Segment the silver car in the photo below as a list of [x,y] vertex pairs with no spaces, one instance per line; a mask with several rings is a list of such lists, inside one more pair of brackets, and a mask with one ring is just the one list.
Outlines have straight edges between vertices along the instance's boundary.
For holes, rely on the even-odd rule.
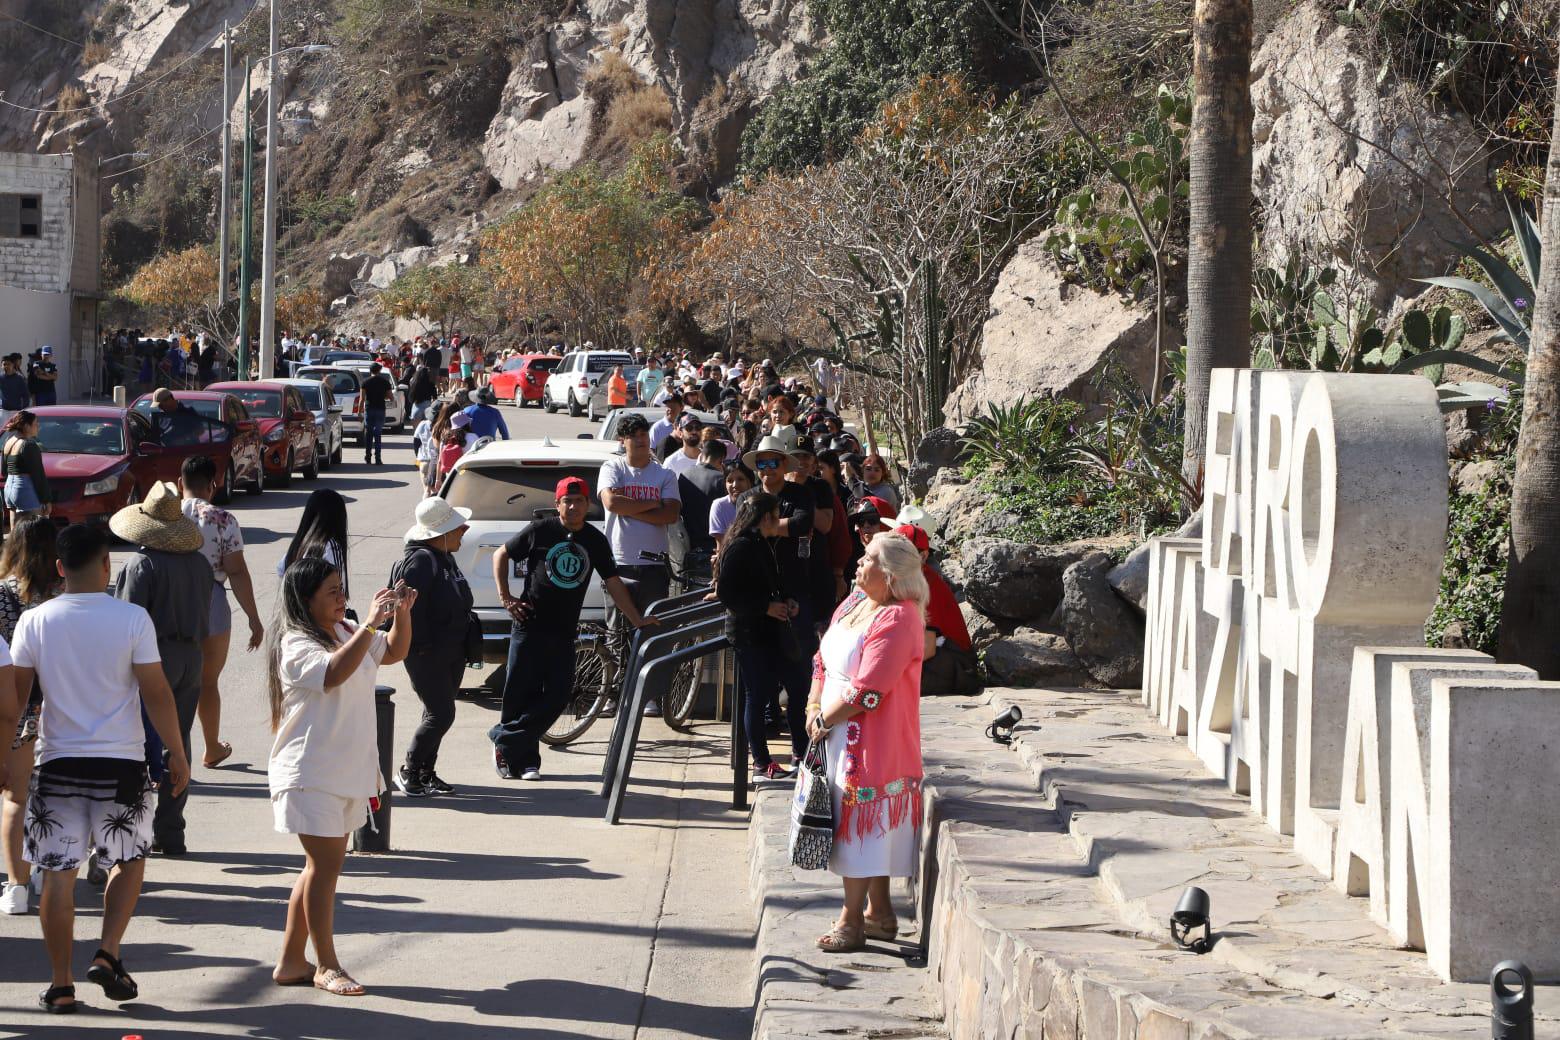
[[307,407],[314,413],[317,432],[324,456],[322,460],[322,468],[342,462],[345,440],[344,416],[345,408],[337,401],[327,382],[314,379],[292,378],[272,381],[297,387]]

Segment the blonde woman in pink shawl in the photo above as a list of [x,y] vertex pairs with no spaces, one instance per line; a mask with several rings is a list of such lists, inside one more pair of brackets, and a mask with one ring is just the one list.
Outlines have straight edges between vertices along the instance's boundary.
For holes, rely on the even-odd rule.
[[882,534],[871,541],[858,571],[856,588],[837,609],[815,657],[814,678],[807,708],[810,736],[826,738],[828,773],[835,809],[835,837],[828,868],[843,878],[844,906],[831,931],[818,939],[818,948],[830,952],[861,950],[867,938],[894,940],[899,930],[890,897],[889,877],[910,877],[916,861],[922,814],[922,769],[919,710],[920,682],[925,643],[924,609],[928,593],[917,550],[903,535]]

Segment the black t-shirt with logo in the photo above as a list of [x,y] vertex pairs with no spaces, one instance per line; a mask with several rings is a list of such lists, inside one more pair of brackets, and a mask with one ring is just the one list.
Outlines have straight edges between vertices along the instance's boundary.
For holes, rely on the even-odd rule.
[[579,531],[569,531],[557,517],[533,522],[527,529],[508,540],[505,546],[511,565],[511,578],[523,581],[520,598],[532,606],[531,618],[526,624],[527,630],[568,633],[572,638],[593,572],[604,580],[618,575],[610,545],[604,533],[588,524]]

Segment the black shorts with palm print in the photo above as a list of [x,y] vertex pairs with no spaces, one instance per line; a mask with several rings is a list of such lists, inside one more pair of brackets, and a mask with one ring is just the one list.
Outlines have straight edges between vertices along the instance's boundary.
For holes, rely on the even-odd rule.
[[94,851],[105,867],[144,858],[151,850],[154,795],[144,761],[80,757],[54,759],[40,765],[32,777],[24,820],[23,858],[37,868],[52,871],[73,871]]

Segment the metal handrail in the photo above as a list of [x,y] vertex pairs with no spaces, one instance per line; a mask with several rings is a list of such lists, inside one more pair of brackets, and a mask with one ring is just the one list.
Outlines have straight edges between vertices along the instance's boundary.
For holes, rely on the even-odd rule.
[[652,629],[642,629],[635,632],[620,675],[617,701],[618,713],[613,726],[604,763],[600,797],[607,797],[617,757],[627,725],[624,707],[627,703],[630,685],[647,653],[653,655],[663,647],[670,650],[672,643],[686,637],[684,630],[692,625],[703,624],[712,619],[724,617],[724,609],[719,603],[702,603],[656,616],[662,624]]
[[662,612],[672,610],[703,599],[711,591],[712,585],[705,585],[680,594],[653,601],[643,613],[647,616],[659,616]]
[[610,781],[610,795],[605,816],[606,823],[616,825],[619,820],[642,721],[642,710],[647,684],[659,672],[672,669],[684,662],[722,651],[730,645],[724,634],[711,635],[703,631],[725,623],[722,617],[691,626],[681,635],[705,637],[691,646],[680,648],[645,661],[633,683],[633,696],[627,704],[620,702],[619,711],[627,717],[626,731]]

